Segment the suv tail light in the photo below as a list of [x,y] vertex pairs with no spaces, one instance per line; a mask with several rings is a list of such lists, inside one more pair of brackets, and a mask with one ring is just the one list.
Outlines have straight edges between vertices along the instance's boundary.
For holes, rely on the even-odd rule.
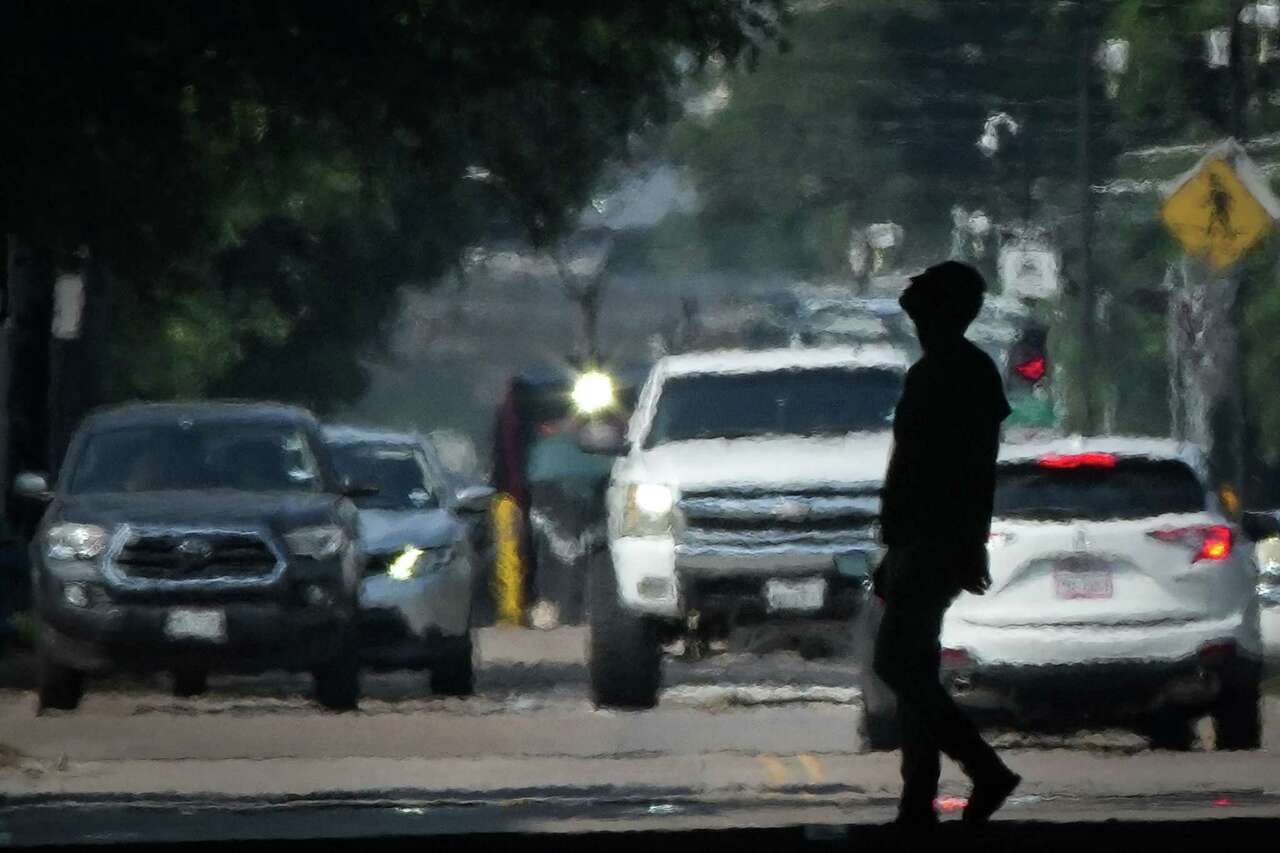
[[1117,461],[1114,454],[1098,452],[1087,452],[1074,454],[1050,454],[1039,457],[1037,463],[1040,467],[1055,469],[1097,468],[1115,468]]
[[1161,542],[1183,546],[1197,551],[1192,562],[1207,561],[1219,561],[1227,559],[1231,554],[1233,543],[1232,531],[1229,527],[1221,525],[1210,525],[1152,531],[1147,535]]

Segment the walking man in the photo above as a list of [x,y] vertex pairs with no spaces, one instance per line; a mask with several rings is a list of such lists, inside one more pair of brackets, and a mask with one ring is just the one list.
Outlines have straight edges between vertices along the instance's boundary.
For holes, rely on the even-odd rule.
[[982,595],[990,585],[986,547],[991,519],[1000,424],[1010,413],[998,373],[990,358],[963,335],[980,310],[986,285],[978,271],[964,264],[948,260],[913,278],[899,302],[914,324],[924,355],[909,369],[894,420],[894,445],[882,494],[881,529],[887,552],[875,575],[875,590],[885,603],[874,659],[874,671],[897,695],[901,730],[903,787],[897,823],[914,830],[934,825],[941,752],[957,762],[974,783],[963,817],[966,822],[984,823],[1004,802],[1020,781],[983,739],[973,722],[960,710],[940,683],[940,633],[945,610],[961,591]]

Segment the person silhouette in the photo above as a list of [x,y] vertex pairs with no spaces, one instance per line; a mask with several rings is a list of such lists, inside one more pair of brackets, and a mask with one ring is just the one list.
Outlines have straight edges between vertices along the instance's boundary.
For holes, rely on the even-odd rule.
[[967,822],[983,823],[1000,807],[1021,780],[1003,762],[940,683],[940,636],[943,617],[952,600],[962,591],[982,595],[990,585],[986,547],[992,513],[1000,423],[1011,413],[995,364],[963,335],[981,309],[986,284],[977,269],[949,260],[914,276],[898,301],[914,325],[924,354],[908,371],[894,417],[894,443],[882,492],[881,539],[887,550],[873,577],[875,593],[885,602],[873,660],[874,671],[897,695],[901,737],[903,787],[897,823],[912,830],[934,826],[941,751],[957,762],[973,782],[973,788],[962,818]]

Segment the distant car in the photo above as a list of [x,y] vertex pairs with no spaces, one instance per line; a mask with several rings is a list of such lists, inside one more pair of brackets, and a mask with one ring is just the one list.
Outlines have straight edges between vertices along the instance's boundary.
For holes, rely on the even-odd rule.
[[[540,487],[533,484],[531,467],[539,445],[552,429],[577,413],[572,393],[579,375],[569,370],[531,370],[512,378],[497,411],[493,434],[493,486],[518,506],[521,529],[510,534],[519,540],[494,545],[519,556],[518,564],[524,573],[505,586],[519,590],[524,604],[538,599],[536,577],[543,567],[549,567],[543,578],[551,573],[574,576],[575,564],[586,557],[586,551],[600,539],[604,516],[602,496],[607,479],[607,466],[601,471],[594,489],[579,490],[581,465],[551,466],[542,476]],[[609,376],[617,410],[624,416],[634,407],[638,390],[649,370],[647,363],[601,368]],[[566,600],[552,601],[565,615],[576,609]],[[567,486],[567,495],[555,496],[557,479]],[[583,490],[592,493],[592,498],[582,499]]]
[[[946,615],[942,634],[944,682],[958,701],[976,714],[1031,727],[1127,724],[1147,734],[1156,748],[1187,749],[1194,743],[1194,720],[1205,713],[1213,718],[1218,749],[1252,749],[1259,746],[1261,657],[1257,571],[1250,546],[1220,507],[1217,495],[1207,487],[1204,463],[1195,449],[1163,439],[1101,437],[1004,446],[1000,456],[989,550],[992,587],[981,597],[962,592]],[[894,746],[893,695],[872,675],[864,683],[865,739],[872,748]],[[863,646],[869,656],[880,607],[872,607],[863,625]]]
[[354,499],[358,510],[359,544],[366,561],[359,589],[361,662],[371,669],[429,669],[432,692],[445,695],[471,695],[474,686],[472,608],[477,579],[484,572],[470,538],[470,518],[487,510],[494,489],[479,484],[458,488],[426,439],[410,433],[335,426],[325,428],[325,438],[340,474],[369,493]]
[[193,403],[125,406],[90,415],[73,436],[57,485],[51,489],[43,475],[28,473],[16,478],[16,493],[49,502],[31,545],[40,666],[39,701],[42,708],[73,709],[81,702],[87,674],[122,670],[171,671],[178,695],[203,693],[210,670],[257,672],[272,669],[312,671],[317,701],[332,709],[355,708],[359,697],[355,599],[363,562],[356,545],[356,513],[332,467],[315,418],[304,410],[275,404]]

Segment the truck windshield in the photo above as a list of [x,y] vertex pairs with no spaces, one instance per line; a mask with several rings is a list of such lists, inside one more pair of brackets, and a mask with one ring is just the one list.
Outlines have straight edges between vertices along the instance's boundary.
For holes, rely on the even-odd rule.
[[774,435],[812,436],[888,430],[902,385],[903,372],[889,367],[867,368],[828,368],[772,371],[741,374],[702,374],[674,377],[664,383],[656,413],[644,446],[651,447],[670,442],[714,438],[735,438]]
[[188,426],[180,424],[150,424],[107,430],[89,435],[73,466],[68,491],[72,494],[222,489],[249,491],[319,491],[323,484],[317,464],[306,437],[295,428],[273,424],[222,422]]

